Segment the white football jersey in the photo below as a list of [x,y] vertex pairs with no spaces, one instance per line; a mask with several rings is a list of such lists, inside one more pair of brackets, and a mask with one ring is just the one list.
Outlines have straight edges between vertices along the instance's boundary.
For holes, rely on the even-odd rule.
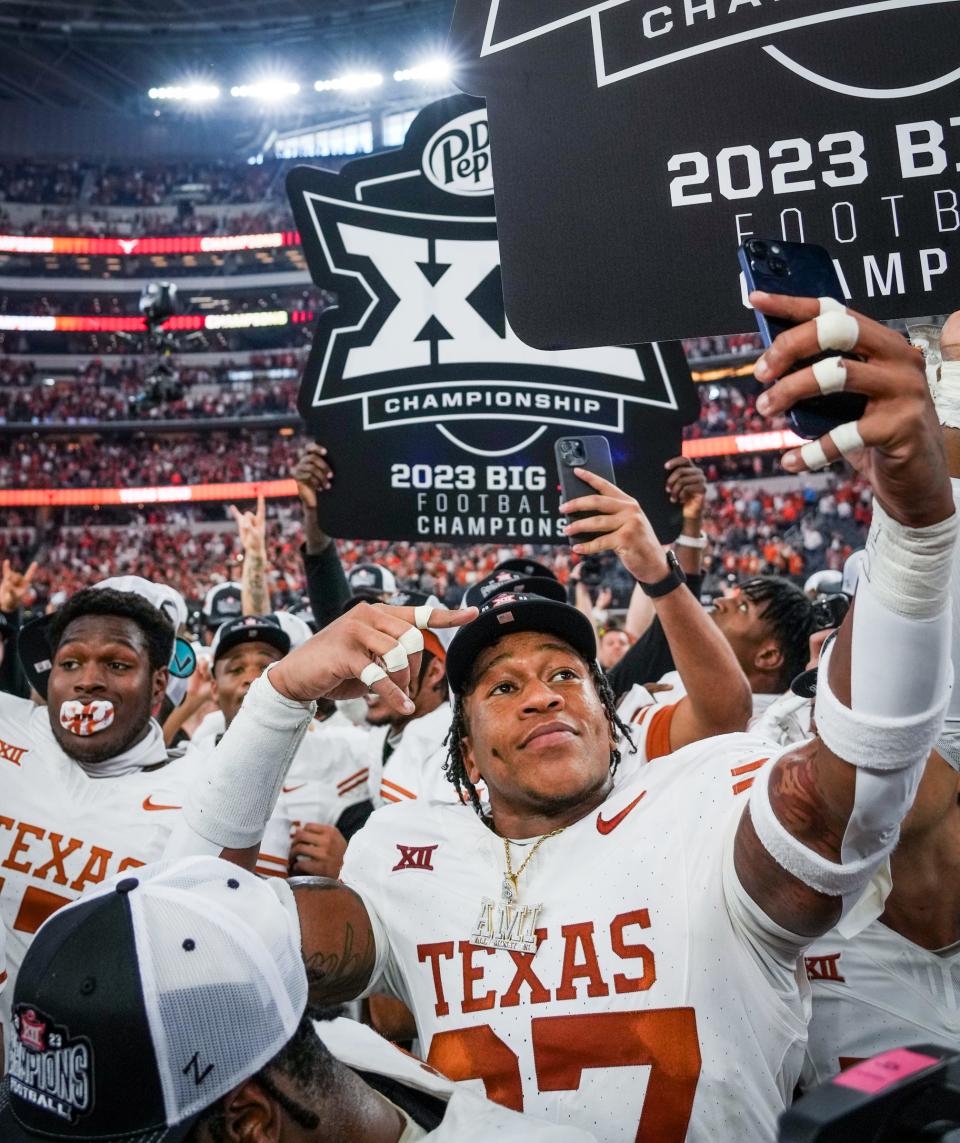
[[[341,879],[362,895],[370,908],[378,945],[371,991],[386,986],[410,1006],[430,1063],[453,1080],[482,1080],[489,1098],[549,1122],[578,1126],[611,1143],[635,1140],[768,1143],[800,1073],[807,1019],[797,955],[804,942],[770,922],[741,888],[733,869],[733,838],[746,801],[741,776],[764,765],[763,744],[745,735],[731,735],[699,743],[638,771],[633,780],[617,787],[600,808],[541,845],[519,878],[519,902],[503,905],[504,843],[468,807],[417,802],[377,811],[349,845]],[[532,840],[511,845],[514,871],[532,851]]]
[[[661,678],[661,683],[670,684],[671,690],[650,693],[643,685],[635,684],[621,697],[616,712],[631,731],[633,747],[621,740],[621,761],[615,781],[620,784],[632,777],[638,767],[671,753],[670,737],[672,720],[680,701],[687,694],[677,671],[671,672]],[[768,751],[777,746],[784,747],[810,737],[810,702],[789,693],[779,696],[753,694],[753,712],[747,731],[752,737],[763,739],[768,745]]]
[[417,1132],[408,1137],[439,1143],[485,1143],[489,1140],[513,1141],[517,1143],[590,1143],[595,1137],[574,1128],[561,1128],[533,1121],[479,1096],[463,1084],[456,1084],[377,1034],[372,1028],[352,1020],[340,1018],[332,1021],[314,1021],[314,1030],[334,1057],[357,1071],[384,1077],[412,1090],[425,1093],[445,1103],[446,1111],[440,1125],[430,1133]]
[[35,932],[50,914],[109,877],[160,858],[189,786],[190,770],[184,758],[120,776],[91,778],[60,748],[50,728],[48,709],[9,695],[0,695],[0,916],[7,930],[7,969],[11,983],[0,1002],[0,1022],[7,1021],[15,976]]
[[802,1083],[805,1090],[829,1079],[848,1066],[889,1049],[927,1042],[960,1049],[960,945],[944,956],[919,947],[877,920],[848,940],[832,931],[815,942],[805,953],[804,960],[812,992],[813,1010]]
[[[368,772],[363,762],[366,734],[353,728],[329,727],[313,719],[309,725],[281,788],[274,813],[266,825],[255,871],[264,876],[287,877],[293,829],[309,823],[335,825],[347,807],[366,800]],[[184,759],[193,764],[210,764],[218,739],[208,737],[198,746],[189,748]]]
[[386,766],[381,766],[378,804],[383,805],[418,799],[459,802],[454,786],[446,779],[443,768],[447,755],[447,748],[443,743],[451,725],[452,715],[450,704],[445,702],[433,711],[408,723],[404,729],[402,738],[390,756]]

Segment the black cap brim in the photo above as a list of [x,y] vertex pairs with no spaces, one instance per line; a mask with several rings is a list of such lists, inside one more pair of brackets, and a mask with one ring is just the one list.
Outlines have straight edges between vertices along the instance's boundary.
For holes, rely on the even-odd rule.
[[224,637],[218,646],[214,658],[214,662],[219,661],[224,655],[241,644],[258,642],[267,644],[275,649],[282,655],[288,654],[291,648],[289,636],[279,626],[265,625],[261,627],[252,627],[242,628]]
[[453,692],[462,693],[469,678],[474,661],[483,650],[505,636],[524,631],[532,631],[555,635],[568,644],[590,664],[596,659],[597,649],[594,628],[585,615],[571,605],[540,597],[527,596],[514,598],[484,611],[474,620],[458,630],[447,649],[446,666],[447,676]]
[[548,578],[557,581],[556,573],[544,564],[534,560],[520,557],[507,559],[496,566],[494,573],[503,570],[516,572],[518,576],[531,578],[536,577]]
[[0,1139],[5,1143],[55,1143],[59,1140],[68,1143],[72,1140],[79,1140],[83,1143],[183,1143],[204,1113],[202,1111],[173,1127],[159,1127],[139,1133],[118,1135],[78,1136],[74,1133],[65,1133],[61,1135],[42,1134],[31,1131],[24,1127],[14,1115],[9,1088],[10,1081],[9,1076],[0,1082]]
[[524,594],[538,595],[566,603],[568,598],[566,588],[557,580],[539,576],[517,576],[500,582],[490,578],[478,581],[465,592],[461,606],[482,606],[485,601],[502,592],[512,592]]

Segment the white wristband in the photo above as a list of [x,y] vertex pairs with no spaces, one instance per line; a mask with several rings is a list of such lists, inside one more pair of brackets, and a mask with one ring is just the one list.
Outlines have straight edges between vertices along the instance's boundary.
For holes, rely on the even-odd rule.
[[708,544],[708,539],[705,534],[701,533],[698,537],[689,536],[682,534],[677,537],[673,546],[678,546],[701,550],[705,549]]

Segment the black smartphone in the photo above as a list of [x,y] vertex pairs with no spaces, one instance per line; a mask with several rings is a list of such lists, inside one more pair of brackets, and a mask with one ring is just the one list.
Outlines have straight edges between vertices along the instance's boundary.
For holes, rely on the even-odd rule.
[[[831,297],[845,305],[846,301],[838,275],[828,251],[817,244],[787,242],[780,240],[751,238],[741,244],[738,255],[748,289],[795,296]],[[817,439],[841,424],[859,419],[865,411],[866,397],[853,393],[837,393],[808,398],[798,402],[787,412],[787,421],[796,434],[807,439]],[[792,324],[788,321],[767,316],[755,310],[758,327],[765,347]],[[833,353],[822,353],[796,364],[794,370],[808,366]]]
[[[596,494],[596,490],[574,474],[574,468],[584,468],[615,484],[616,482],[609,443],[603,435],[563,437],[556,440],[554,447],[560,488],[563,502],[584,496]],[[605,533],[585,533],[569,536],[570,543],[585,543]],[[575,513],[566,518],[568,523],[591,516],[594,513]]]

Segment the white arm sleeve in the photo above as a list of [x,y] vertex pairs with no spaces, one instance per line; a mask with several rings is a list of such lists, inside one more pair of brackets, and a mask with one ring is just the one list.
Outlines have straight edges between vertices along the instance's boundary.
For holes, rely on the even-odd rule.
[[275,810],[280,788],[315,711],[315,704],[297,702],[280,695],[270,683],[269,668],[251,686],[236,717],[216,748],[211,762],[200,770],[190,789],[183,816],[184,821],[196,837],[221,848],[248,848],[260,843],[267,822]]

